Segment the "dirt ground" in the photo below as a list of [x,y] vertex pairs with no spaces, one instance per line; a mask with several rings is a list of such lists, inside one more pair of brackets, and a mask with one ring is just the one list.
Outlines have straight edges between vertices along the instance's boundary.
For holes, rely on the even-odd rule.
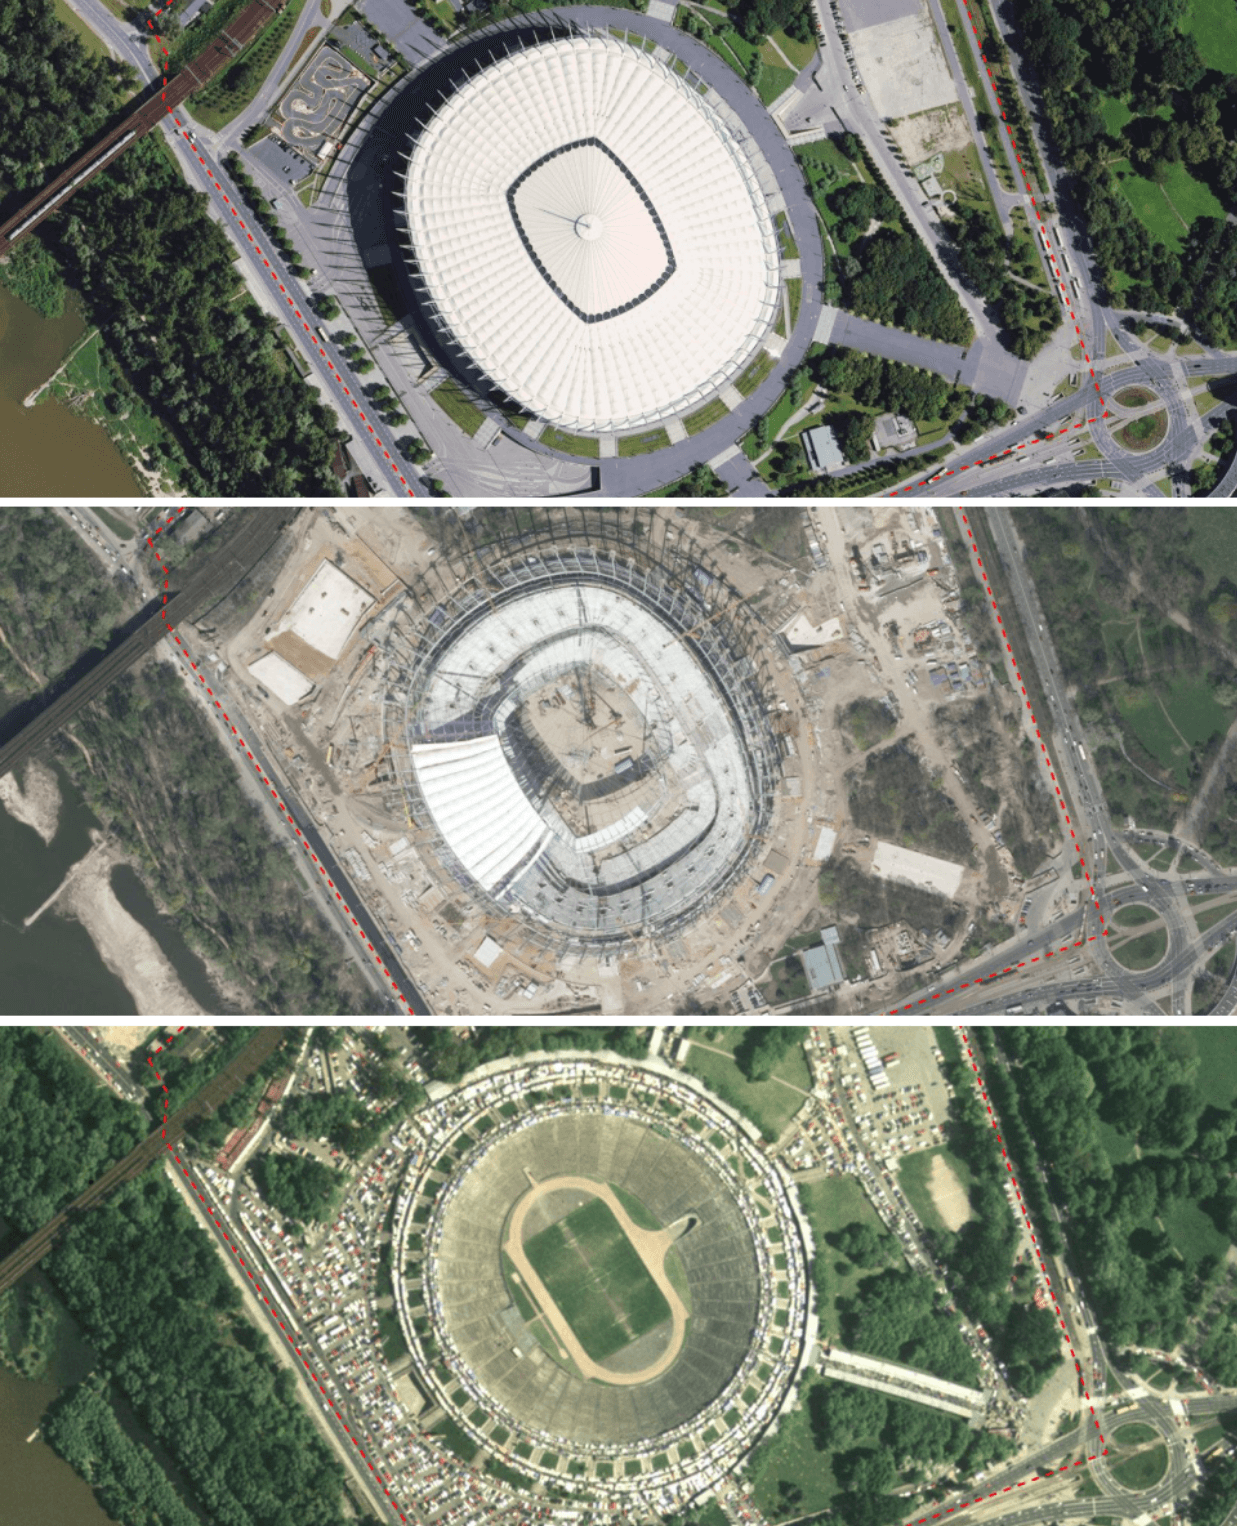
[[891,129],[893,137],[903,152],[909,165],[915,166],[936,154],[967,147],[971,137],[961,106],[956,104],[939,107],[902,119]]
[[86,928],[109,969],[124,983],[142,1016],[202,1016],[207,1015],[183,987],[171,965],[151,935],[123,907],[111,889],[111,870],[124,859],[115,849],[105,846],[101,834],[95,834],[95,847],[70,870],[55,905],[59,914],[75,916]]
[[0,778],[0,802],[15,819],[34,828],[46,844],[50,844],[56,834],[62,802],[55,774],[46,764],[36,759],[27,764],[24,789],[18,784],[15,774],[11,772]]
[[954,1232],[961,1228],[971,1217],[967,1193],[953,1170],[941,1154],[933,1158],[932,1169],[928,1185],[935,1207],[949,1229]]

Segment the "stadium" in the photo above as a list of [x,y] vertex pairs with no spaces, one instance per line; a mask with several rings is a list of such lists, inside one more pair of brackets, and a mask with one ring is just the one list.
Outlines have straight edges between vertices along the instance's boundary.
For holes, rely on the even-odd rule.
[[806,1299],[803,1249],[780,1179],[735,1121],[685,1083],[635,1066],[557,1057],[552,1064],[524,1064],[468,1086],[453,1097],[453,1113],[400,1193],[395,1216],[396,1264],[405,1270],[396,1300],[419,1386],[450,1429],[529,1476],[552,1477],[559,1488],[681,1501],[697,1494],[754,1444],[785,1402],[804,1350]]
[[773,208],[780,205],[774,173],[728,106],[674,60],[611,32],[539,27],[490,35],[418,115],[402,181],[403,239],[423,318],[461,378],[511,412],[532,416],[534,434],[546,426],[600,440],[667,427],[670,439],[687,437],[681,420],[720,397],[731,408],[741,399],[733,384],[758,356],[782,313],[781,263]]
[[649,513],[555,509],[474,513],[454,523],[458,535],[390,612],[383,633],[383,737],[422,856],[438,866],[441,882],[488,913],[496,938],[517,927],[527,941],[556,955],[620,952],[641,940],[664,940],[692,924],[744,882],[767,843],[782,755],[763,630],[716,565],[679,525]]

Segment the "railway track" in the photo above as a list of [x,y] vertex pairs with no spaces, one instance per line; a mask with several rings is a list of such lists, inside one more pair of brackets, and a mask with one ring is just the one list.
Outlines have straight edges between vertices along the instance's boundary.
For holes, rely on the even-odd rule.
[[12,770],[65,725],[82,706],[101,695],[111,682],[154,646],[170,626],[191,617],[195,611],[227,594],[271,547],[293,509],[261,508],[241,511],[241,524],[202,567],[187,578],[182,588],[171,595],[165,605],[153,609],[148,619],[71,687],[0,748],[0,777]]
[[72,1220],[104,1201],[119,1185],[139,1175],[181,1137],[189,1120],[220,1105],[267,1060],[289,1031],[279,1027],[264,1027],[255,1034],[237,1056],[189,1101],[129,1153],[106,1170],[75,1199],[0,1262],[0,1291],[7,1289],[42,1260],[63,1228]]

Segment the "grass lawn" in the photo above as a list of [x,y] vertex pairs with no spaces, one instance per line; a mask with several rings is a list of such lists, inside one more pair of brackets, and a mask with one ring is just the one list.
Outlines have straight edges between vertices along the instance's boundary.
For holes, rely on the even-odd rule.
[[1133,1158],[1134,1154],[1134,1141],[1132,1137],[1124,1135],[1115,1126],[1101,1121],[1098,1126],[1099,1140],[1111,1164],[1115,1166]]
[[[259,34],[224,71],[193,97],[190,110],[192,116],[209,129],[218,130],[234,119],[257,95],[289,38],[306,0],[291,0],[286,8],[271,20]],[[238,68],[244,70],[245,80],[239,87],[228,82],[235,80]]]
[[[1223,904],[1211,907],[1205,911],[1195,913],[1195,921],[1199,932],[1204,932],[1217,923],[1237,911],[1237,903],[1228,898]],[[1197,900],[1218,900],[1223,893],[1216,895],[1201,898]],[[1192,905],[1196,904],[1195,898],[1189,898]]]
[[1123,685],[1114,685],[1114,698],[1125,723],[1142,744],[1165,768],[1174,770],[1182,787],[1188,786],[1188,753],[1173,729],[1154,692],[1146,688],[1131,689]]
[[1123,99],[1100,92],[1100,109],[1106,130],[1112,137],[1118,137],[1126,124],[1133,119],[1133,112]]
[[95,507],[94,513],[102,520],[117,537],[129,541],[135,537],[134,529],[117,516],[104,509]]
[[774,1079],[763,1082],[749,1082],[730,1055],[717,1053],[716,1047],[702,1048],[700,1042],[693,1041],[686,1064],[688,1070],[718,1087],[721,1093],[741,1098],[741,1104],[758,1123],[780,1132],[806,1100],[800,1093]]
[[1126,449],[1132,451],[1147,451],[1159,445],[1166,436],[1168,423],[1166,410],[1159,410],[1128,422],[1114,432],[1116,440]]
[[796,77],[796,71],[765,62],[757,88],[757,92],[763,104],[768,107],[787,89],[793,84]]
[[484,419],[482,412],[468,400],[455,382],[449,378],[433,390],[431,396],[453,421],[471,437],[477,433]]
[[[871,1273],[849,1263],[826,1243],[825,1237],[856,1221],[868,1225],[884,1237],[893,1258],[897,1252],[894,1238],[885,1227],[857,1181],[852,1176],[841,1176],[799,1185],[800,1203],[811,1227],[816,1245],[816,1280],[820,1290],[819,1315],[822,1334],[836,1338],[841,1334],[837,1301],[851,1296],[860,1280]],[[840,1263],[849,1267],[845,1273],[838,1273]]]
[[1228,1248],[1228,1239],[1219,1232],[1211,1218],[1191,1199],[1179,1198],[1162,1217],[1171,1243],[1181,1254],[1192,1270],[1206,1255],[1215,1254],[1223,1258]]
[[831,1468],[831,1456],[818,1450],[813,1439],[810,1415],[810,1397],[813,1390],[830,1381],[814,1375],[803,1384],[800,1402],[790,1415],[783,1418],[772,1442],[762,1456],[760,1471],[753,1481],[752,1496],[757,1509],[774,1518],[785,1512],[778,1486],[783,1480],[802,1489],[802,1497],[794,1510],[807,1516],[824,1511],[839,1490]]
[[715,398],[701,408],[684,418],[684,425],[689,435],[697,434],[726,416],[728,410],[720,398]]
[[564,431],[552,426],[546,426],[540,437],[540,441],[549,448],[569,454],[594,458],[599,458],[599,442],[597,438],[581,436]]
[[525,1253],[586,1352],[595,1362],[604,1360],[670,1317],[669,1305],[608,1206],[602,1199],[593,1199],[529,1240],[524,1247]]
[[898,1168],[898,1176],[901,1189],[925,1227],[939,1234],[948,1233],[948,1227],[937,1210],[928,1186],[935,1156],[941,1155],[968,1191],[973,1181],[972,1175],[965,1163],[950,1153],[944,1145],[927,1150],[919,1151],[903,1157]]
[[752,59],[758,50],[731,27],[722,32],[712,34],[704,39],[707,45],[742,76],[745,78]]
[[1113,920],[1116,924],[1125,927],[1135,927],[1158,919],[1159,914],[1155,912],[1153,908],[1145,905],[1134,905],[1121,907],[1114,915]]
[[1232,718],[1229,712],[1217,702],[1205,679],[1199,676],[1177,676],[1164,698],[1165,707],[1174,724],[1190,744],[1197,745],[1205,743],[1215,732],[1226,732]]
[[1117,962],[1127,969],[1138,971],[1148,970],[1160,962],[1167,950],[1167,931],[1161,927],[1116,946],[1110,950]]
[[1135,1446],[1143,1443],[1156,1441],[1158,1437],[1158,1432],[1148,1424],[1140,1422],[1131,1422],[1120,1426],[1115,1432],[1113,1438],[1120,1446]]
[[794,238],[789,221],[785,213],[778,211],[775,216],[775,225],[777,230],[781,257],[786,260],[791,260],[799,257],[799,250]]
[[802,279],[798,277],[791,277],[786,280],[786,285],[791,327],[792,331],[797,321],[801,303],[802,287]]
[[1114,162],[1112,166],[1122,192],[1138,217],[1154,238],[1176,252],[1183,247],[1188,225],[1198,216],[1224,217],[1223,208],[1209,188],[1190,175],[1183,163],[1170,164],[1162,186],[1138,174],[1127,159]]
[[1231,511],[1217,506],[1197,505],[1186,509],[1192,534],[1191,548],[1192,558],[1197,566],[1202,569],[1205,577],[1205,592],[1208,596],[1220,580],[1226,576],[1237,583],[1237,520]]
[[[783,30],[777,30],[772,35],[772,39],[795,67],[796,71],[801,70],[809,64],[817,51],[815,44],[800,42],[787,36]],[[1231,72],[1237,72],[1236,68]]]
[[1200,1454],[1205,1452],[1224,1437],[1224,1429],[1219,1423],[1211,1423],[1195,1431],[1195,1440]]
[[1115,394],[1114,400],[1120,405],[1131,408],[1141,407],[1156,400],[1156,395],[1143,386],[1132,385],[1124,387]]
[[742,396],[750,396],[771,373],[775,365],[775,358],[764,349],[752,360],[736,380],[734,384]]
[[666,447],[671,443],[667,432],[663,427],[642,433],[623,437],[618,440],[617,450],[619,457],[628,457],[651,453]]
[[88,53],[101,57],[110,57],[110,51],[101,38],[67,5],[66,0],[53,0],[54,17],[72,32],[77,35]]
[[1237,1093],[1237,1028],[1220,1026],[1212,1027],[1183,1028],[1198,1055],[1200,1063],[1195,1083],[1207,1103],[1220,1107],[1229,1107]]
[[1226,74],[1237,74],[1237,11],[1228,0],[1190,0],[1182,29],[1194,37],[1204,60],[1210,68]]
[[1148,1449],[1115,1463],[1112,1468],[1113,1477],[1130,1490],[1143,1490],[1151,1488],[1163,1477],[1168,1462],[1167,1449],[1162,1442]]

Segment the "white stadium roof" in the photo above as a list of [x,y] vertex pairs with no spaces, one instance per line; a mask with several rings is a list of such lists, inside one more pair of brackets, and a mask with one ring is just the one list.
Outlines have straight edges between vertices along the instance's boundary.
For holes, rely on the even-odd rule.
[[411,154],[405,184],[405,209],[421,280],[441,322],[487,376],[537,416],[564,427],[597,433],[648,426],[699,405],[731,381],[756,352],[780,310],[778,241],[756,170],[728,126],[692,85],[645,51],[603,33],[544,42],[504,56],[465,82],[422,129]]
[[550,837],[549,829],[532,806],[513,773],[496,734],[461,742],[414,745],[410,751],[419,786],[435,821],[463,868],[488,891],[543,848]]

